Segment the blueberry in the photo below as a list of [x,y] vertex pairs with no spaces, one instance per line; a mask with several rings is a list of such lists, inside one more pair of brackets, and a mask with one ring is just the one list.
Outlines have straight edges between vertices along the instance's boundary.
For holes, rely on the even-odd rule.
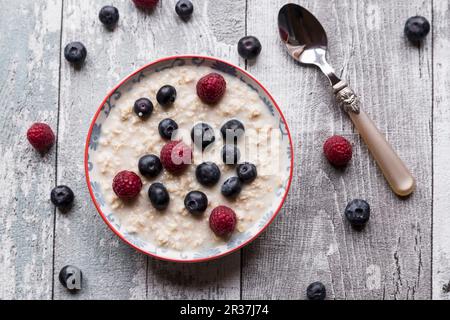
[[261,43],[260,42],[256,37],[252,36],[246,36],[242,38],[241,38],[238,43],[238,52],[240,56],[244,59],[253,59],[257,57],[260,53],[262,49]]
[[66,288],[71,291],[79,290],[81,289],[82,277],[82,273],[80,269],[76,267],[71,265],[68,265],[63,267],[60,271],[59,276],[59,280],[62,285]]
[[223,184],[221,188],[221,193],[226,197],[233,198],[237,196],[241,191],[242,190],[242,186],[241,182],[239,178],[234,176],[229,178],[228,178]]
[[153,183],[150,187],[148,191],[148,194],[151,202],[154,207],[158,210],[162,210],[166,209],[169,203],[170,199],[168,191],[162,183]]
[[189,18],[192,14],[194,9],[194,7],[191,1],[187,0],[179,0],[176,4],[175,10],[179,17],[185,20]]
[[164,119],[159,123],[158,128],[159,133],[163,139],[171,139],[174,131],[178,130],[178,124],[173,120],[169,118],[165,118],[167,119]]
[[227,121],[221,128],[221,133],[223,138],[226,143],[236,143],[238,138],[242,136],[244,134],[245,130],[245,129],[244,125],[240,121],[236,119],[234,119]]
[[68,187],[64,185],[62,185],[55,187],[51,192],[51,202],[57,207],[61,209],[65,209],[71,206],[73,202],[74,198],[74,194],[72,190]]
[[186,196],[184,200],[184,204],[186,209],[192,214],[197,215],[203,213],[206,209],[208,205],[208,199],[206,195],[202,192],[198,191],[190,191]]
[[133,110],[137,116],[144,119],[149,117],[152,114],[153,110],[153,104],[149,99],[145,98],[141,98],[135,101]]
[[221,175],[219,167],[214,163],[212,162],[205,162],[196,167],[196,177],[199,183],[205,186],[212,186],[216,184],[219,180]]
[[211,126],[205,123],[198,123],[192,128],[191,133],[191,138],[194,143],[197,147],[201,147],[203,151],[207,146],[208,146],[215,141],[215,136],[214,131]]
[[140,172],[143,176],[151,178],[158,176],[162,170],[162,165],[160,160],[158,156],[151,154],[143,156],[139,159],[138,166]]
[[247,162],[238,165],[237,168],[237,174],[241,181],[245,183],[249,183],[255,180],[257,176],[257,170],[255,165]]
[[365,201],[360,199],[355,199],[348,203],[345,209],[345,216],[352,226],[359,227],[364,226],[368,221],[370,217],[370,208],[369,204]]
[[68,44],[67,44],[64,50],[64,55],[67,61],[77,65],[81,65],[85,60],[87,55],[87,51],[84,45],[80,42],[72,42]]
[[172,104],[173,104],[176,99],[177,93],[176,89],[172,86],[168,85],[164,85],[166,86],[161,87],[157,93],[156,97],[158,102],[161,106],[168,106]]
[[237,164],[240,158],[240,152],[236,145],[228,144],[227,144],[223,146],[222,151],[222,159],[225,164],[230,165]]
[[312,282],[307,288],[307,296],[309,300],[324,300],[326,296],[326,289],[324,285],[320,282]]
[[119,19],[119,12],[117,8],[113,6],[109,5],[102,7],[99,13],[99,18],[102,23],[107,27],[109,28],[113,28],[117,23]]
[[404,30],[405,34],[410,41],[416,42],[421,40],[425,38],[429,32],[430,30],[430,24],[427,19],[421,16],[413,16],[408,19],[405,24]]

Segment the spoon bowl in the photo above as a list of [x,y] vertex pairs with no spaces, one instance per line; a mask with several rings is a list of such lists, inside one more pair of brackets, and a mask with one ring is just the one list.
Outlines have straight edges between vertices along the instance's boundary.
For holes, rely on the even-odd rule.
[[327,48],[327,38],[326,33],[319,21],[308,11],[302,7],[294,4],[289,3],[285,5],[280,9],[278,17],[278,23],[280,36],[284,43],[290,48],[289,52],[294,59],[305,64],[316,64],[316,57],[315,53],[317,49],[325,55]]
[[296,60],[304,64],[312,64],[318,66],[325,73],[333,86],[340,81],[340,80],[326,60],[327,44],[327,36],[323,27],[316,17],[303,7],[290,3],[283,6],[280,10],[278,16],[278,24],[281,40],[285,43],[288,53]]

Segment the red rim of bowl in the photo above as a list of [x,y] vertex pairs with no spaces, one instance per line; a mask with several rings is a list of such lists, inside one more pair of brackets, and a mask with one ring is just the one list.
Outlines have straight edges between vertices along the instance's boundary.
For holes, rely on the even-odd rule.
[[[289,191],[293,177],[294,155],[292,139],[290,131],[287,122],[280,108],[270,93],[258,80],[245,70],[229,62],[213,57],[198,55],[176,55],[158,59],[141,67],[120,81],[107,95],[98,108],[91,122],[86,140],[85,147],[84,163],[86,180],[90,196],[98,212],[103,220],[114,233],[124,242],[136,250],[142,253],[161,260],[182,263],[192,263],[203,262],[216,259],[230,254],[242,248],[250,243],[254,240],[271,224],[278,214],[282,207],[285,201]],[[288,135],[291,152],[289,179],[283,196],[278,207],[268,222],[251,238],[238,246],[218,255],[204,258],[182,260],[184,259],[171,259],[148,252],[136,246],[127,239],[119,232],[115,228],[108,220],[97,202],[91,187],[88,166],[88,162],[89,144],[93,128],[100,113],[107,100],[111,97],[114,92],[135,75],[151,66],[166,61],[178,59],[192,59],[194,58],[220,62],[235,68],[257,83],[260,88],[262,88],[276,108],[285,125]]]

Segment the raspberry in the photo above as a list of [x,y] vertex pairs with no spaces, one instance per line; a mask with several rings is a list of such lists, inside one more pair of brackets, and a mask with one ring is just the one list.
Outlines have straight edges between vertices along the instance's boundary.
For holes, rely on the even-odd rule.
[[51,128],[47,124],[43,123],[35,123],[27,130],[27,138],[30,143],[36,150],[40,152],[44,152],[48,150],[54,144],[55,140],[55,136]]
[[211,214],[209,218],[209,224],[212,231],[219,237],[226,236],[232,233],[236,227],[237,219],[235,212],[231,208],[224,206],[218,206],[212,210]]
[[226,87],[226,82],[224,78],[220,74],[216,73],[210,73],[200,79],[197,83],[196,90],[197,88],[197,94],[201,100],[205,103],[210,104],[214,104],[218,102],[222,98],[225,93]]
[[166,170],[174,174],[178,174],[182,172],[192,161],[192,149],[181,141],[171,141],[166,144],[162,147],[160,154],[160,159],[163,166]]
[[335,135],[331,137],[326,140],[323,146],[323,150],[326,157],[331,164],[337,167],[341,167],[346,165],[350,161],[352,157],[352,147],[349,141],[344,138],[345,137]]
[[117,173],[113,180],[112,186],[113,190],[120,199],[129,200],[137,196],[141,190],[142,186],[142,182],[139,176],[133,172],[129,171],[122,171]]
[[133,0],[136,6],[143,8],[148,8],[153,9],[158,4],[159,0]]

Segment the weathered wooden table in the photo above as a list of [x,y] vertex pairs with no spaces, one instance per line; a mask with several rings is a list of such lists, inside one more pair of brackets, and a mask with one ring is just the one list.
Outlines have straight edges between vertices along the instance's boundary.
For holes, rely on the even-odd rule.
[[[316,69],[296,65],[279,42],[276,21],[278,9],[287,1],[275,0],[194,1],[195,13],[189,23],[182,22],[174,12],[175,0],[163,0],[151,15],[141,12],[128,0],[97,1],[53,0],[0,0],[0,95],[2,99],[1,125],[0,208],[0,298],[63,299],[204,299],[304,299],[306,286],[315,279],[325,282],[330,299],[409,299],[450,298],[444,287],[450,280],[450,4],[447,0],[360,1],[356,0],[324,1],[305,0],[301,2],[322,20],[329,36],[330,60],[361,97],[365,108],[414,173],[418,183],[417,191],[408,199],[399,199],[391,192],[376,165],[345,115],[334,105],[327,81]],[[141,65],[160,57],[184,53],[196,53],[220,57],[246,68],[271,90],[287,117],[295,143],[296,164],[293,185],[281,214],[261,237],[241,251],[214,262],[192,265],[160,262],[136,252],[121,242],[104,224],[90,200],[84,178],[83,163],[84,143],[91,117],[106,93],[119,80]],[[333,133],[344,135],[354,143],[354,159],[345,171],[337,171],[326,163],[321,152],[322,142]],[[25,138],[27,128],[35,121],[47,121],[57,132],[57,145],[44,158],[34,152]],[[366,198],[373,208],[371,220],[364,232],[354,232],[342,216],[345,205],[352,198]],[[432,24],[432,32],[420,47],[413,46],[403,36],[404,21],[415,13],[427,17]],[[68,263],[82,268],[85,277],[83,290],[75,295],[69,293],[57,282],[58,271]],[[75,190],[76,202],[72,211],[64,215],[55,210],[49,200],[50,190],[57,184],[67,184]],[[237,56],[237,39],[247,34],[258,36],[264,50],[256,62],[247,64]],[[61,50],[68,41],[82,41],[88,49],[87,64],[77,71],[65,61]],[[114,32],[107,31],[98,20],[99,8],[111,2],[120,9],[120,24]]]

